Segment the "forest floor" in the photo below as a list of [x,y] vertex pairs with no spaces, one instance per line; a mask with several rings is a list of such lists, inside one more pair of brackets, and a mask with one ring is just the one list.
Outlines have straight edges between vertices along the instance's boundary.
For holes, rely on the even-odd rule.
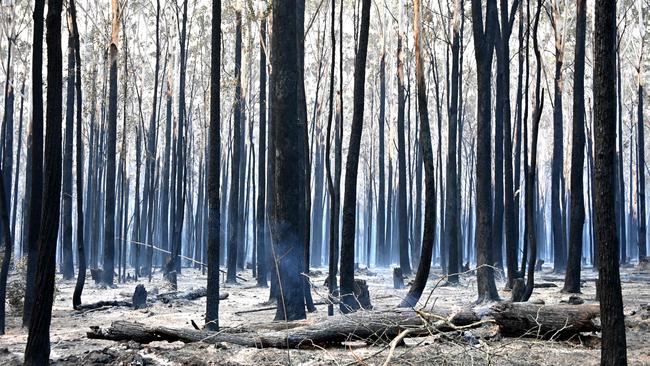
[[[290,350],[249,348],[228,344],[211,345],[158,342],[142,345],[131,342],[117,342],[87,338],[86,333],[92,325],[107,327],[115,320],[137,321],[145,324],[192,329],[191,321],[202,324],[205,311],[205,297],[192,301],[155,302],[152,306],[141,310],[119,307],[82,312],[72,310],[71,301],[75,280],[64,281],[57,276],[57,291],[53,309],[51,332],[51,358],[56,365],[122,364],[144,365],[282,365],[289,364],[312,365],[382,365],[390,350],[384,345],[369,345],[363,342],[352,342],[336,347]],[[389,364],[402,365],[426,364],[479,365],[599,365],[600,351],[599,333],[562,341],[539,340],[532,338],[481,338],[471,330],[455,336],[441,335],[406,339],[405,346],[397,348]],[[650,365],[650,269],[622,268],[623,290],[627,328],[628,359],[630,365]],[[237,285],[222,285],[221,290],[231,294],[220,306],[220,325],[225,328],[273,321],[275,310],[239,314],[235,313],[268,306],[268,289],[257,288],[249,270],[241,274],[247,281],[240,280]],[[433,268],[422,302],[431,294],[430,305],[446,309],[468,307],[476,298],[476,278],[472,275],[463,276],[459,286],[435,286],[441,275],[441,268]],[[397,305],[407,290],[393,290],[392,271],[387,269],[360,270],[356,277],[367,280],[372,301],[376,309],[389,309]],[[21,364],[27,339],[27,330],[20,327],[20,318],[15,314],[8,314],[6,335],[0,337],[0,365]],[[99,287],[89,277],[82,299],[84,303],[106,300],[130,300],[136,283],[130,282],[106,289]],[[560,293],[564,276],[551,273],[551,269],[545,267],[536,277],[536,282],[553,283],[559,287],[536,288],[530,300],[542,300],[549,305],[566,301],[570,295]],[[180,290],[206,286],[206,276],[196,269],[184,269],[178,280]],[[328,291],[324,285],[326,269],[316,268],[312,275],[314,301],[323,301]],[[583,298],[587,304],[595,302],[595,271],[586,268],[583,272]],[[168,291],[159,272],[152,282],[141,281],[150,293]],[[308,323],[327,318],[327,305],[319,305],[316,312],[308,314]],[[498,284],[501,299],[509,299],[510,293],[503,290],[504,284],[501,280]]]

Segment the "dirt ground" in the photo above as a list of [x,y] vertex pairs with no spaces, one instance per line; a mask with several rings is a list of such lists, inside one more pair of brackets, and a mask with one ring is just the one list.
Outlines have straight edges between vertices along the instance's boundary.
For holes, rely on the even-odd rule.
[[[57,277],[57,293],[54,304],[51,331],[51,361],[57,365],[96,365],[103,364],[150,365],[383,365],[390,350],[384,345],[371,345],[361,342],[352,342],[342,346],[301,350],[256,349],[227,344],[212,345],[157,342],[145,345],[129,342],[118,342],[88,339],[85,334],[91,325],[106,327],[116,320],[129,320],[151,325],[192,328],[191,321],[202,324],[205,311],[205,298],[192,301],[175,301],[170,304],[155,303],[147,309],[137,310],[122,307],[83,312],[72,311],[71,300],[75,281],[64,281]],[[441,364],[450,365],[599,365],[600,345],[599,334],[587,334],[577,339],[556,341],[516,338],[481,338],[479,329],[449,336],[443,335],[407,339],[405,345],[396,349],[390,364],[405,365]],[[627,332],[628,359],[630,365],[650,365],[650,271],[624,267],[622,276]],[[220,304],[220,323],[222,327],[237,327],[252,323],[273,321],[274,310],[243,314],[235,313],[267,306],[268,289],[257,288],[250,272],[246,271],[237,285],[222,285],[222,289],[231,295]],[[444,286],[434,287],[441,275],[440,268],[434,268],[421,302],[430,295],[429,305],[445,309],[466,307],[476,299],[476,281],[473,275],[463,276],[460,286],[450,287]],[[393,290],[392,271],[371,269],[360,271],[356,276],[368,282],[372,301],[376,309],[389,309],[397,304],[408,290]],[[20,317],[9,313],[6,335],[0,337],[0,365],[21,364],[28,332],[20,326]],[[129,300],[135,287],[135,282],[119,284],[114,288],[102,289],[89,278],[82,299],[84,303],[106,300]],[[536,288],[530,300],[542,300],[549,305],[566,301],[569,296],[560,292],[563,276],[551,274],[549,267],[536,277],[536,282],[553,283],[560,287]],[[184,269],[178,280],[180,290],[205,286],[206,276],[196,269]],[[586,268],[583,272],[583,300],[593,304],[595,295],[595,271]],[[323,301],[328,290],[323,286],[326,269],[316,268],[312,276],[314,301]],[[141,281],[150,293],[169,291],[158,272],[152,282]],[[308,314],[309,322],[327,317],[326,305],[320,305],[315,313]],[[501,280],[498,284],[501,297],[506,300],[510,297]]]

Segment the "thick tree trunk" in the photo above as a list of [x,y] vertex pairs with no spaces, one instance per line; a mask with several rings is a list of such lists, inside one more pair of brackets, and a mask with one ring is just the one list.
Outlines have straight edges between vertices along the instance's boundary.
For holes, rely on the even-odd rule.
[[299,90],[299,60],[296,7],[296,0],[285,0],[273,2],[272,69],[274,73],[273,79],[272,108],[272,135],[275,143],[274,190],[270,227],[273,238],[272,250],[273,260],[277,269],[280,293],[275,320],[294,320],[306,318],[303,279],[301,273],[304,267],[305,191],[306,183],[304,165],[304,132],[300,124],[298,100]]
[[599,24],[594,30],[594,90],[595,180],[594,185],[596,233],[599,250],[599,274],[598,287],[602,328],[601,365],[627,365],[625,330],[619,268],[619,244],[617,239],[614,209],[615,198],[614,193],[614,163],[616,139],[616,88],[615,81],[616,71],[615,67],[616,25],[616,5],[615,1],[595,0],[595,24]]
[[477,220],[476,231],[477,269],[478,302],[496,300],[498,296],[494,279],[494,272],[491,267],[491,210],[492,204],[490,176],[491,156],[491,68],[495,35],[493,30],[497,25],[495,0],[488,0],[486,13],[485,30],[483,28],[482,6],[480,1],[472,0],[472,21],[477,69],[478,92],[477,133],[476,183],[476,214]]
[[62,133],[62,97],[60,91],[63,87],[62,73],[61,24],[62,0],[49,0],[48,4],[47,27],[47,68],[48,72],[47,107],[46,117],[47,121],[47,127],[45,145],[45,161],[43,214],[38,243],[38,260],[34,290],[35,298],[25,353],[25,365],[44,365],[49,362],[50,346],[49,332],[53,300],[56,265],[55,261],[57,233],[59,225],[60,207],[62,157],[61,147]]
[[27,163],[32,167],[27,174],[26,190],[29,187],[29,211],[28,216],[29,228],[27,232],[27,248],[28,254],[26,278],[26,286],[22,320],[23,326],[29,326],[34,302],[35,275],[38,262],[38,236],[40,232],[41,224],[43,189],[43,122],[42,73],[43,60],[42,56],[43,42],[43,32],[45,0],[36,0],[33,15],[33,25],[34,23],[32,54],[32,121],[30,129],[31,144],[28,141],[28,149],[31,153]]
[[345,182],[345,192],[343,210],[342,239],[341,248],[341,274],[340,278],[341,284],[341,311],[345,313],[358,309],[358,303],[353,294],[354,280],[355,226],[356,203],[356,188],[361,137],[363,129],[363,120],[366,64],[371,0],[362,0],[361,24],[359,42],[355,62],[354,83],[353,118],[351,127],[350,138],[346,167]]

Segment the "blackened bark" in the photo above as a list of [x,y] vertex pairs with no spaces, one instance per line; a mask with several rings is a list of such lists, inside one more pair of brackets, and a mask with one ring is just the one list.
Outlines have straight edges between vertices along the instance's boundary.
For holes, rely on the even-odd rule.
[[397,95],[398,111],[397,115],[398,165],[398,204],[397,208],[398,222],[398,234],[399,256],[400,267],[404,275],[410,275],[412,271],[410,263],[408,243],[407,216],[407,200],[406,155],[405,132],[405,126],[404,65],[403,40],[404,37],[402,13],[400,9],[400,26],[397,42]]
[[42,73],[43,62],[42,55],[43,48],[44,14],[45,0],[36,0],[33,15],[34,24],[32,54],[32,121],[30,129],[31,145],[28,141],[28,148],[31,152],[31,158],[27,163],[32,166],[27,176],[32,179],[26,182],[26,188],[29,187],[29,229],[27,233],[27,246],[28,256],[26,278],[26,287],[22,320],[23,326],[29,326],[34,300],[34,288],[38,251],[38,236],[40,232],[41,222],[43,190],[43,122]]
[[[460,29],[460,2],[463,0],[455,0],[452,21],[452,42],[451,46],[452,54],[452,62],[449,109],[449,122],[447,148],[446,202],[445,217],[445,240],[448,245],[448,280],[452,283],[458,283],[459,261],[459,252],[458,248],[460,229],[460,212],[459,208],[460,202],[460,188],[457,184],[458,179],[457,174],[457,151],[456,146],[457,142],[458,100],[459,71]],[[420,47],[417,43],[415,47]]]
[[385,253],[385,240],[386,204],[385,183],[386,179],[385,174],[385,132],[386,86],[386,82],[385,41],[384,43],[380,60],[379,73],[380,81],[378,135],[379,133],[378,162],[378,195],[376,225],[376,266],[384,266],[388,263]]
[[539,19],[542,6],[542,0],[538,0],[537,8],[533,26],[533,36],[534,50],[536,58],[536,70],[535,101],[533,113],[531,145],[530,164],[526,161],[525,172],[526,185],[525,200],[525,231],[528,243],[528,251],[527,255],[528,265],[528,271],[525,291],[520,299],[513,299],[517,301],[528,301],[534,289],[534,278],[537,256],[537,243],[536,216],[538,215],[535,209],[537,157],[537,147],[539,127],[544,101],[544,91],[541,87],[542,59],[538,43],[538,31]]
[[38,243],[38,260],[34,292],[35,298],[25,353],[25,365],[44,365],[49,363],[50,345],[49,332],[54,291],[54,285],[56,266],[56,251],[57,233],[59,228],[62,163],[61,141],[62,137],[62,100],[61,91],[63,87],[62,73],[61,22],[62,0],[48,0],[47,29],[47,68],[48,72],[47,83],[47,127],[45,143],[45,161],[43,214]]
[[[6,298],[7,282],[13,249],[13,238],[12,240],[9,224],[9,206],[7,198],[8,197],[3,186],[0,195],[0,222],[2,226],[2,237],[4,244],[4,250],[2,264],[0,271],[0,335],[5,335],[5,318],[6,314],[5,310],[6,302]],[[0,180],[4,179],[4,173],[2,168],[0,168]]]
[[78,273],[73,296],[73,308],[77,308],[81,303],[81,296],[85,282],[87,265],[86,261],[84,237],[83,186],[83,169],[84,165],[83,158],[82,126],[83,122],[82,117],[82,89],[81,68],[80,45],[79,34],[76,16],[76,8],[74,0],[70,0],[69,7],[69,15],[72,25],[74,51],[75,55],[75,77],[76,99],[77,106],[76,113],[76,164],[77,168],[76,179],[77,231]]
[[472,0],[471,8],[476,62],[477,62],[478,97],[477,130],[476,187],[476,231],[477,269],[478,302],[497,300],[499,298],[494,279],[494,270],[490,267],[491,239],[491,209],[492,205],[490,168],[491,164],[491,68],[495,37],[494,30],[497,25],[495,0],[488,0],[486,13],[485,30],[483,28],[482,2],[478,0]]
[[62,206],[62,254],[61,271],[64,279],[71,279],[74,275],[72,247],[72,238],[73,234],[72,219],[72,181],[73,142],[74,136],[73,131],[74,119],[75,77],[75,58],[73,45],[74,41],[72,27],[70,18],[68,18],[68,41],[67,56],[68,60],[67,69],[66,104],[64,145],[63,161]]
[[113,285],[114,275],[114,256],[115,234],[116,230],[115,225],[115,201],[116,169],[115,165],[116,149],[117,111],[117,102],[118,92],[117,79],[118,77],[117,72],[118,50],[117,45],[119,34],[120,10],[117,0],[112,0],[113,24],[112,38],[109,53],[110,70],[109,83],[109,113],[107,130],[106,151],[106,176],[104,226],[105,235],[104,240],[104,257],[103,268],[104,282],[109,285]]
[[266,212],[265,207],[266,197],[265,193],[266,185],[266,140],[267,136],[266,127],[266,81],[267,77],[266,52],[266,34],[267,22],[265,17],[260,22],[260,47],[259,80],[259,126],[258,179],[257,216],[256,228],[257,242],[257,282],[259,287],[268,287],[267,281],[266,240]]
[[358,48],[355,61],[354,84],[353,117],[351,128],[345,178],[345,192],[343,208],[342,240],[341,247],[341,274],[340,278],[341,284],[341,311],[345,313],[358,309],[359,303],[354,297],[354,264],[355,242],[356,186],[358,170],[360,144],[363,127],[363,120],[366,64],[371,0],[362,0],[361,23]]
[[562,192],[561,185],[563,170],[563,126],[562,103],[562,72],[564,45],[562,31],[559,24],[561,18],[557,2],[553,2],[553,13],[551,20],[555,36],[555,67],[554,90],[553,133],[553,140],[551,196],[552,232],[553,236],[554,260],[554,271],[558,273],[563,272],[566,268],[566,248],[565,237],[563,231],[564,222],[561,207],[561,201],[564,193]]
[[570,189],[571,201],[569,251],[565,280],[563,291],[571,293],[580,293],[580,278],[582,251],[583,228],[585,219],[583,186],[584,156],[585,145],[584,90],[585,49],[586,27],[586,0],[579,0],[576,4],[576,44],[574,68],[572,145],[571,168],[571,185]]
[[501,36],[498,41],[501,46],[496,48],[499,54],[496,61],[502,64],[501,71],[502,80],[500,84],[504,92],[500,93],[502,110],[503,128],[504,190],[504,227],[505,233],[504,238],[506,250],[507,287],[511,288],[513,279],[518,266],[517,263],[517,231],[515,227],[516,221],[515,216],[519,214],[514,205],[513,170],[513,152],[512,129],[510,102],[510,50],[509,43],[516,10],[519,6],[519,0],[514,0],[509,11],[508,6],[508,0],[500,0],[500,30]]
[[302,272],[304,267],[305,191],[304,144],[304,132],[299,123],[298,87],[299,77],[297,18],[298,5],[296,0],[281,0],[273,2],[273,12],[272,63],[274,90],[272,94],[272,135],[275,142],[275,161],[273,206],[271,212],[271,231],[273,238],[273,257],[277,267],[280,293],[275,320],[294,320],[306,318]]
[[644,116],[643,115],[644,111],[642,65],[643,43],[642,39],[639,62],[637,66],[637,94],[638,98],[637,109],[637,167],[638,193],[638,240],[639,260],[643,259],[647,256],[646,235],[646,210],[645,187],[645,173],[646,169],[645,162]]
[[601,365],[627,365],[625,329],[618,258],[619,252],[614,211],[614,163],[616,139],[616,83],[615,54],[616,32],[616,1],[598,0],[595,3],[595,17],[594,46],[594,91],[595,179],[594,183],[596,234],[599,247],[599,278],[597,284],[599,288],[602,329]]
[[236,282],[237,253],[240,248],[238,232],[239,210],[240,191],[239,186],[241,143],[241,55],[241,12],[236,11],[235,59],[235,68],[234,72],[236,81],[234,99],[233,138],[230,193],[228,207],[228,239],[227,262],[227,282],[232,283]]
[[[330,76],[328,112],[325,161],[327,177],[327,186],[330,199],[329,212],[329,242],[328,265],[328,293],[331,299],[334,295],[337,285],[336,275],[338,267],[338,232],[339,210],[339,197],[338,190],[334,185],[332,174],[330,154],[331,147],[332,124],[334,104],[334,89],[335,75],[336,53],[335,20],[335,9],[336,1],[332,1],[331,14],[331,28],[330,32],[331,46]],[[332,301],[328,306],[328,316],[334,316],[334,306]],[[338,131],[334,132],[338,137]]]
[[426,92],[426,87],[421,49],[420,0],[414,0],[414,23],[415,53],[418,105],[420,127],[419,131],[425,171],[425,210],[424,231],[420,261],[414,281],[405,299],[401,302],[400,307],[415,307],[426,285],[430,269],[435,234],[436,208],[435,176],[431,141]]
[[209,143],[207,188],[208,192],[208,259],[208,271],[206,313],[206,323],[207,329],[215,331],[219,329],[219,267],[220,245],[220,212],[219,181],[221,153],[220,148],[220,85],[221,45],[221,0],[212,1],[211,50],[210,104]]

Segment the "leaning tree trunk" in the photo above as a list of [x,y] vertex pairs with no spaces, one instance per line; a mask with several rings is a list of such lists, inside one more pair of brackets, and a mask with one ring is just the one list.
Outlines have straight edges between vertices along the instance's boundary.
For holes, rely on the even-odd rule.
[[358,309],[359,304],[353,293],[354,281],[355,227],[356,201],[356,186],[358,169],[360,145],[363,126],[364,100],[366,66],[371,0],[362,0],[361,24],[359,40],[359,46],[356,53],[354,79],[353,119],[351,128],[345,177],[345,192],[343,210],[342,239],[341,248],[341,274],[340,278],[341,284],[341,311],[345,313]]
[[594,30],[594,112],[595,180],[594,184],[596,235],[599,248],[599,278],[597,283],[600,297],[600,307],[602,330],[601,365],[627,365],[625,330],[618,258],[619,253],[614,210],[615,199],[614,184],[614,163],[616,139],[616,90],[615,79],[616,5],[615,1],[595,0],[595,24],[599,24]]
[[76,102],[78,107],[76,110],[76,160],[77,172],[76,176],[77,214],[77,240],[78,262],[78,274],[73,295],[73,308],[77,308],[81,303],[81,296],[85,282],[86,274],[86,262],[84,236],[83,187],[83,151],[82,128],[83,123],[82,114],[82,89],[81,68],[80,45],[79,34],[76,16],[76,8],[74,0],[70,0],[69,7],[69,15],[72,26],[75,57],[75,74]]
[[415,53],[417,87],[418,97],[418,108],[420,124],[419,131],[425,171],[425,210],[424,231],[420,261],[414,281],[406,297],[401,303],[400,307],[414,307],[419,300],[426,285],[430,270],[435,233],[436,210],[435,174],[434,169],[427,101],[423,62],[421,54],[421,47],[420,0],[414,0],[414,21]]
[[38,260],[34,292],[35,296],[32,317],[29,327],[29,334],[25,351],[25,365],[44,365],[49,363],[50,345],[49,334],[53,301],[56,264],[56,245],[60,214],[60,204],[62,165],[61,139],[62,115],[62,97],[60,91],[63,87],[62,73],[61,24],[62,0],[48,0],[47,29],[47,68],[48,72],[47,83],[47,108],[46,113],[47,127],[45,145],[45,161],[43,214],[38,243]]

